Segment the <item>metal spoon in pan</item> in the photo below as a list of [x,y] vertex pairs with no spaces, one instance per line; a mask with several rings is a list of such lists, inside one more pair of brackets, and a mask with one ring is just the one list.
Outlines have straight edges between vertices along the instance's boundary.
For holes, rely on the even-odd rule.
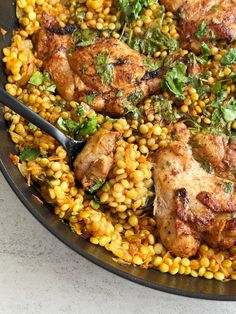
[[68,137],[59,130],[54,126],[44,119],[39,115],[30,109],[14,97],[7,93],[0,85],[0,102],[8,107],[33,124],[53,137],[64,147],[67,152],[70,167],[73,169],[73,162],[78,154],[82,149],[84,145],[85,141],[77,141],[72,139]]

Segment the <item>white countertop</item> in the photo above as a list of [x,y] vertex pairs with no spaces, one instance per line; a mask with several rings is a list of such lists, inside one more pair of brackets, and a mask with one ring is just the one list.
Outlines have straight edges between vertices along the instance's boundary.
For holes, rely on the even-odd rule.
[[175,296],[157,291],[135,284],[110,273],[89,262],[71,250],[58,240],[36,221],[17,198],[0,172],[0,211],[1,215],[0,226],[0,314],[35,314],[39,313],[48,314],[75,313],[86,314],[114,314],[118,313],[139,314],[145,313],[170,314],[207,314],[211,313],[218,314],[236,314],[236,303],[200,300]]

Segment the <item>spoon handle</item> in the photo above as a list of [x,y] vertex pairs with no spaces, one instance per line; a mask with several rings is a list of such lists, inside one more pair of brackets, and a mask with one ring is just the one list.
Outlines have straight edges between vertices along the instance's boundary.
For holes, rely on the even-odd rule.
[[67,149],[68,142],[70,141],[66,135],[65,135],[59,130],[39,115],[26,106],[14,97],[12,96],[8,93],[0,86],[0,102],[8,107],[33,124],[53,137],[66,149]]

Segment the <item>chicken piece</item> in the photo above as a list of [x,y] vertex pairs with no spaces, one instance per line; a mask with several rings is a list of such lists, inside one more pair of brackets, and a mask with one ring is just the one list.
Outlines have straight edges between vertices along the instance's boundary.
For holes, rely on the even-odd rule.
[[229,180],[235,180],[236,160],[236,139],[229,142],[224,134],[219,136],[215,135],[207,134],[200,134],[202,133],[196,135],[193,139],[193,143],[195,148],[193,148],[194,155],[200,158],[209,162],[212,166],[214,170],[216,175],[225,178]]
[[81,152],[77,156],[74,162],[74,171],[76,179],[80,181],[86,190],[90,188],[100,180],[101,182],[105,180],[112,166],[113,162],[113,153],[116,148],[116,142],[120,137],[120,133],[116,132],[110,131],[100,128],[96,133],[90,136],[86,144]]
[[223,249],[229,248],[234,245],[236,238],[236,218],[234,218],[236,213],[236,192],[234,183],[206,172],[197,161],[193,158],[192,153],[187,144],[189,136],[187,128],[183,123],[179,123],[174,127],[174,131],[177,140],[172,142],[169,147],[160,149],[155,155],[154,175],[156,194],[155,207],[155,213],[159,235],[162,242],[174,255],[185,257],[195,256],[202,241],[208,243],[211,247]]
[[168,10],[180,13],[180,18],[179,27],[181,38],[180,37],[183,47],[189,48],[198,54],[201,50],[200,42],[195,35],[199,28],[199,27],[203,20],[207,24],[208,33],[203,36],[202,40],[210,42],[211,32],[215,35],[217,39],[227,40],[230,41],[236,39],[236,0],[182,0],[175,1],[165,0],[161,0],[161,3],[165,5]]
[[75,47],[72,38],[72,34],[74,27],[69,25],[64,28],[59,28],[57,23],[54,18],[44,12],[41,23],[42,27],[38,32],[35,39],[35,46],[39,58],[43,60],[43,66],[45,70],[49,72],[57,87],[57,91],[65,100],[86,101],[88,96],[91,96],[90,106],[96,111],[113,116],[118,116],[123,114],[127,111],[124,107],[133,102],[134,97],[137,103],[144,97],[159,90],[161,86],[161,71],[148,72],[143,62],[144,56],[140,54],[121,41],[113,38],[105,39],[98,39],[91,45],[84,47]]

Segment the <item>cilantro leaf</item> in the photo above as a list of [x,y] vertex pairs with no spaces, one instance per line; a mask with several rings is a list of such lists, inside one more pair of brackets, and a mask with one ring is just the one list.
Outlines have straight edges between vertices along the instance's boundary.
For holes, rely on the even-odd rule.
[[161,120],[166,122],[169,124],[176,123],[180,117],[180,116],[173,107],[173,102],[166,98],[160,95],[156,96],[153,96],[152,99],[153,103],[153,107],[156,113],[160,116]]
[[88,135],[92,133],[96,130],[98,124],[97,122],[97,118],[95,114],[92,118],[84,122],[82,127],[80,128],[76,134],[76,139],[80,139],[80,137]]
[[98,35],[98,32],[94,30],[88,29],[84,29],[86,30],[78,30],[74,31],[72,35],[73,41],[75,45],[76,46],[83,47],[88,46],[94,43],[94,42]]
[[221,110],[223,114],[223,117],[226,122],[234,122],[232,121],[236,120],[236,103],[235,105],[221,106]]
[[86,15],[86,11],[77,11],[76,14],[76,18],[79,20],[83,20],[84,19]]
[[27,147],[21,152],[20,156],[19,156],[21,161],[31,160],[35,160],[40,155],[40,151],[39,149],[35,149],[28,147]]
[[89,108],[90,107],[86,104],[82,102],[83,103],[77,104],[76,113],[81,116],[83,116],[88,112]]
[[158,2],[157,0],[136,0],[132,1],[126,0],[118,0],[117,2],[118,6],[122,12],[126,23],[128,23],[133,20],[137,20],[140,16],[144,8],[145,8],[150,5],[154,4]]
[[98,94],[99,93],[93,93],[88,95],[87,94],[86,98],[88,105],[91,105],[93,101],[96,97]]
[[212,55],[211,50],[208,45],[204,42],[201,42],[202,56],[206,61],[210,55],[211,56]]
[[163,60],[156,60],[152,58],[150,56],[146,57],[143,61],[143,63],[146,67],[149,72],[151,72],[155,71],[160,68],[163,64]]
[[221,62],[222,65],[226,66],[230,65],[234,63],[236,63],[236,49],[234,48],[230,48],[228,52],[229,53],[227,53],[222,57],[220,62]]
[[74,133],[79,129],[80,125],[80,123],[71,119],[67,119],[65,120],[61,117],[59,117],[58,121],[57,119],[57,123],[56,125],[59,129],[63,131],[68,132],[68,131]]
[[94,63],[96,66],[96,70],[99,75],[100,75],[102,82],[109,85],[112,83],[113,75],[113,68],[112,64],[109,63],[109,56],[108,52],[104,51],[97,55],[94,61]]
[[165,84],[168,89],[174,94],[175,94],[177,98],[182,99],[184,98],[184,93],[183,89],[185,85],[188,81],[188,79],[186,75],[187,66],[183,63],[178,61],[174,63],[171,70],[164,76],[165,80]]
[[216,82],[214,85],[213,85],[211,89],[212,93],[217,94],[221,91],[222,87],[222,85],[221,81]]
[[201,38],[207,34],[208,30],[207,26],[205,22],[206,21],[202,21],[198,28],[197,33],[196,31],[195,35],[197,38],[197,39],[201,40]]
[[53,84],[49,86],[43,85],[43,90],[53,93],[54,93],[56,89],[56,85],[54,84]]
[[93,193],[97,190],[104,184],[104,180],[100,178],[98,178],[95,183],[96,184],[91,185],[93,186],[89,188],[88,191],[91,193]]
[[229,180],[225,181],[224,180],[225,187],[224,191],[226,192],[224,193],[232,193],[234,188],[234,182]]
[[28,82],[29,83],[35,86],[38,86],[42,84],[43,82],[43,76],[39,71],[35,71],[37,72],[34,72],[32,76],[30,78]]

